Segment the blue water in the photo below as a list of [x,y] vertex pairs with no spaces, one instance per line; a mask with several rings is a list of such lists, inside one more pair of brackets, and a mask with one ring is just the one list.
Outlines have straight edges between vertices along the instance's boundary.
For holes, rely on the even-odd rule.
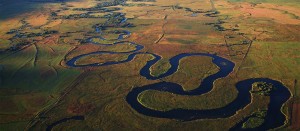
[[56,125],[72,120],[84,120],[85,119],[84,116],[74,116],[72,117],[64,118],[60,120],[53,123],[52,124],[47,126],[46,131],[51,131]]

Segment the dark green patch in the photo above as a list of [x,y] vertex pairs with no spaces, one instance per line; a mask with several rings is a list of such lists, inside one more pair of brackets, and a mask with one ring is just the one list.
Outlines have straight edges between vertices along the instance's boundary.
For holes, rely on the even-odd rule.
[[271,91],[274,89],[272,84],[271,83],[261,82],[257,82],[252,84],[252,89],[251,93],[260,94],[258,95],[263,95],[267,96],[270,95]]
[[265,116],[267,115],[267,111],[265,110],[260,110],[262,111],[255,112],[247,121],[243,123],[242,128],[246,129],[249,128],[255,128],[261,126],[264,122]]

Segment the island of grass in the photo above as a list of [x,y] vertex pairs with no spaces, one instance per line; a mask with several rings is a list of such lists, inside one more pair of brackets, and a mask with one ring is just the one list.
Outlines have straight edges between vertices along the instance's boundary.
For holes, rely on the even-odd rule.
[[264,82],[256,82],[252,84],[252,89],[251,93],[253,93],[261,95],[269,96],[272,91],[274,88],[273,89],[273,84]]
[[267,110],[261,110],[259,111],[258,111],[254,113],[249,117],[247,121],[243,123],[242,128],[245,129],[254,128],[258,127],[262,125],[265,119],[266,113],[267,115]]

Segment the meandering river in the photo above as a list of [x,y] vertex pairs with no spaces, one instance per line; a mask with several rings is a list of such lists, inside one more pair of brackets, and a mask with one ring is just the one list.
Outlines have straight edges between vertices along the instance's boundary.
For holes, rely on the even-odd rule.
[[[184,91],[181,85],[171,82],[161,82],[134,88],[130,91],[126,97],[126,100],[131,107],[136,111],[144,115],[152,117],[174,119],[184,121],[189,121],[199,119],[207,119],[226,118],[234,115],[245,107],[251,103],[251,98],[252,96],[250,92],[252,88],[252,84],[256,82],[261,82],[272,83],[275,88],[270,94],[270,101],[264,123],[254,130],[266,130],[276,128],[282,126],[288,118],[281,112],[282,105],[290,98],[291,94],[287,88],[281,82],[267,78],[252,78],[240,81],[235,86],[238,92],[238,94],[234,101],[223,107],[214,109],[201,110],[179,109],[174,109],[166,111],[161,111],[148,108],[142,105],[138,100],[138,95],[143,92],[149,90],[153,90],[165,92],[169,92],[174,94],[191,96],[202,95],[212,90],[214,86],[214,82],[218,79],[221,79],[228,76],[233,71],[235,64],[227,59],[214,54],[204,53],[185,53],[179,54],[169,59],[169,62],[171,66],[166,72],[158,76],[152,76],[149,69],[156,63],[161,60],[161,56],[148,52],[143,52],[144,46],[131,42],[123,41],[125,35],[127,36],[131,34],[131,31],[124,30],[118,33],[119,35],[116,39],[117,42],[110,44],[102,44],[99,42],[93,42],[92,38],[98,38],[102,40],[107,40],[101,36],[88,38],[88,42],[102,46],[110,46],[128,43],[131,45],[135,46],[135,50],[121,52],[107,51],[97,51],[79,55],[74,57],[66,62],[67,65],[74,68],[109,66],[117,64],[121,64],[126,62],[130,62],[134,59],[136,55],[143,54],[148,54],[153,56],[154,58],[147,61],[146,65],[140,70],[140,75],[150,80],[157,80],[174,74],[177,70],[181,59],[192,56],[207,57],[211,57],[214,64],[219,67],[219,71],[203,79],[202,81],[196,89],[189,91]],[[100,55],[103,54],[119,54],[128,55],[127,59],[119,61],[108,61],[104,63],[100,63],[78,64],[77,61],[87,56],[94,55]],[[47,130],[51,130],[55,126],[69,120],[84,120],[84,116],[73,116],[75,117],[65,118],[54,123],[48,126]],[[230,130],[242,130],[242,123],[246,121],[248,118],[244,119]],[[101,33],[100,27],[96,27],[94,32]],[[127,18],[124,18],[121,23],[126,22]]]

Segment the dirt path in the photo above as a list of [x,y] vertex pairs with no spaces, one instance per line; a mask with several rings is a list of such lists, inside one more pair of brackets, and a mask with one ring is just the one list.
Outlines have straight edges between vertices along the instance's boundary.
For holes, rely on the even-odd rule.
[[242,35],[244,38],[250,41],[249,46],[248,45],[247,50],[241,61],[241,62],[237,69],[236,73],[236,77],[238,77],[238,72],[239,72],[241,67],[244,63],[249,53],[252,46],[253,40],[252,40],[249,38],[243,35]]
[[165,15],[164,20],[164,24],[162,26],[162,33],[160,37],[153,43],[156,44],[157,44],[164,38],[165,34],[165,27],[168,22],[167,17],[168,19],[168,15]]

